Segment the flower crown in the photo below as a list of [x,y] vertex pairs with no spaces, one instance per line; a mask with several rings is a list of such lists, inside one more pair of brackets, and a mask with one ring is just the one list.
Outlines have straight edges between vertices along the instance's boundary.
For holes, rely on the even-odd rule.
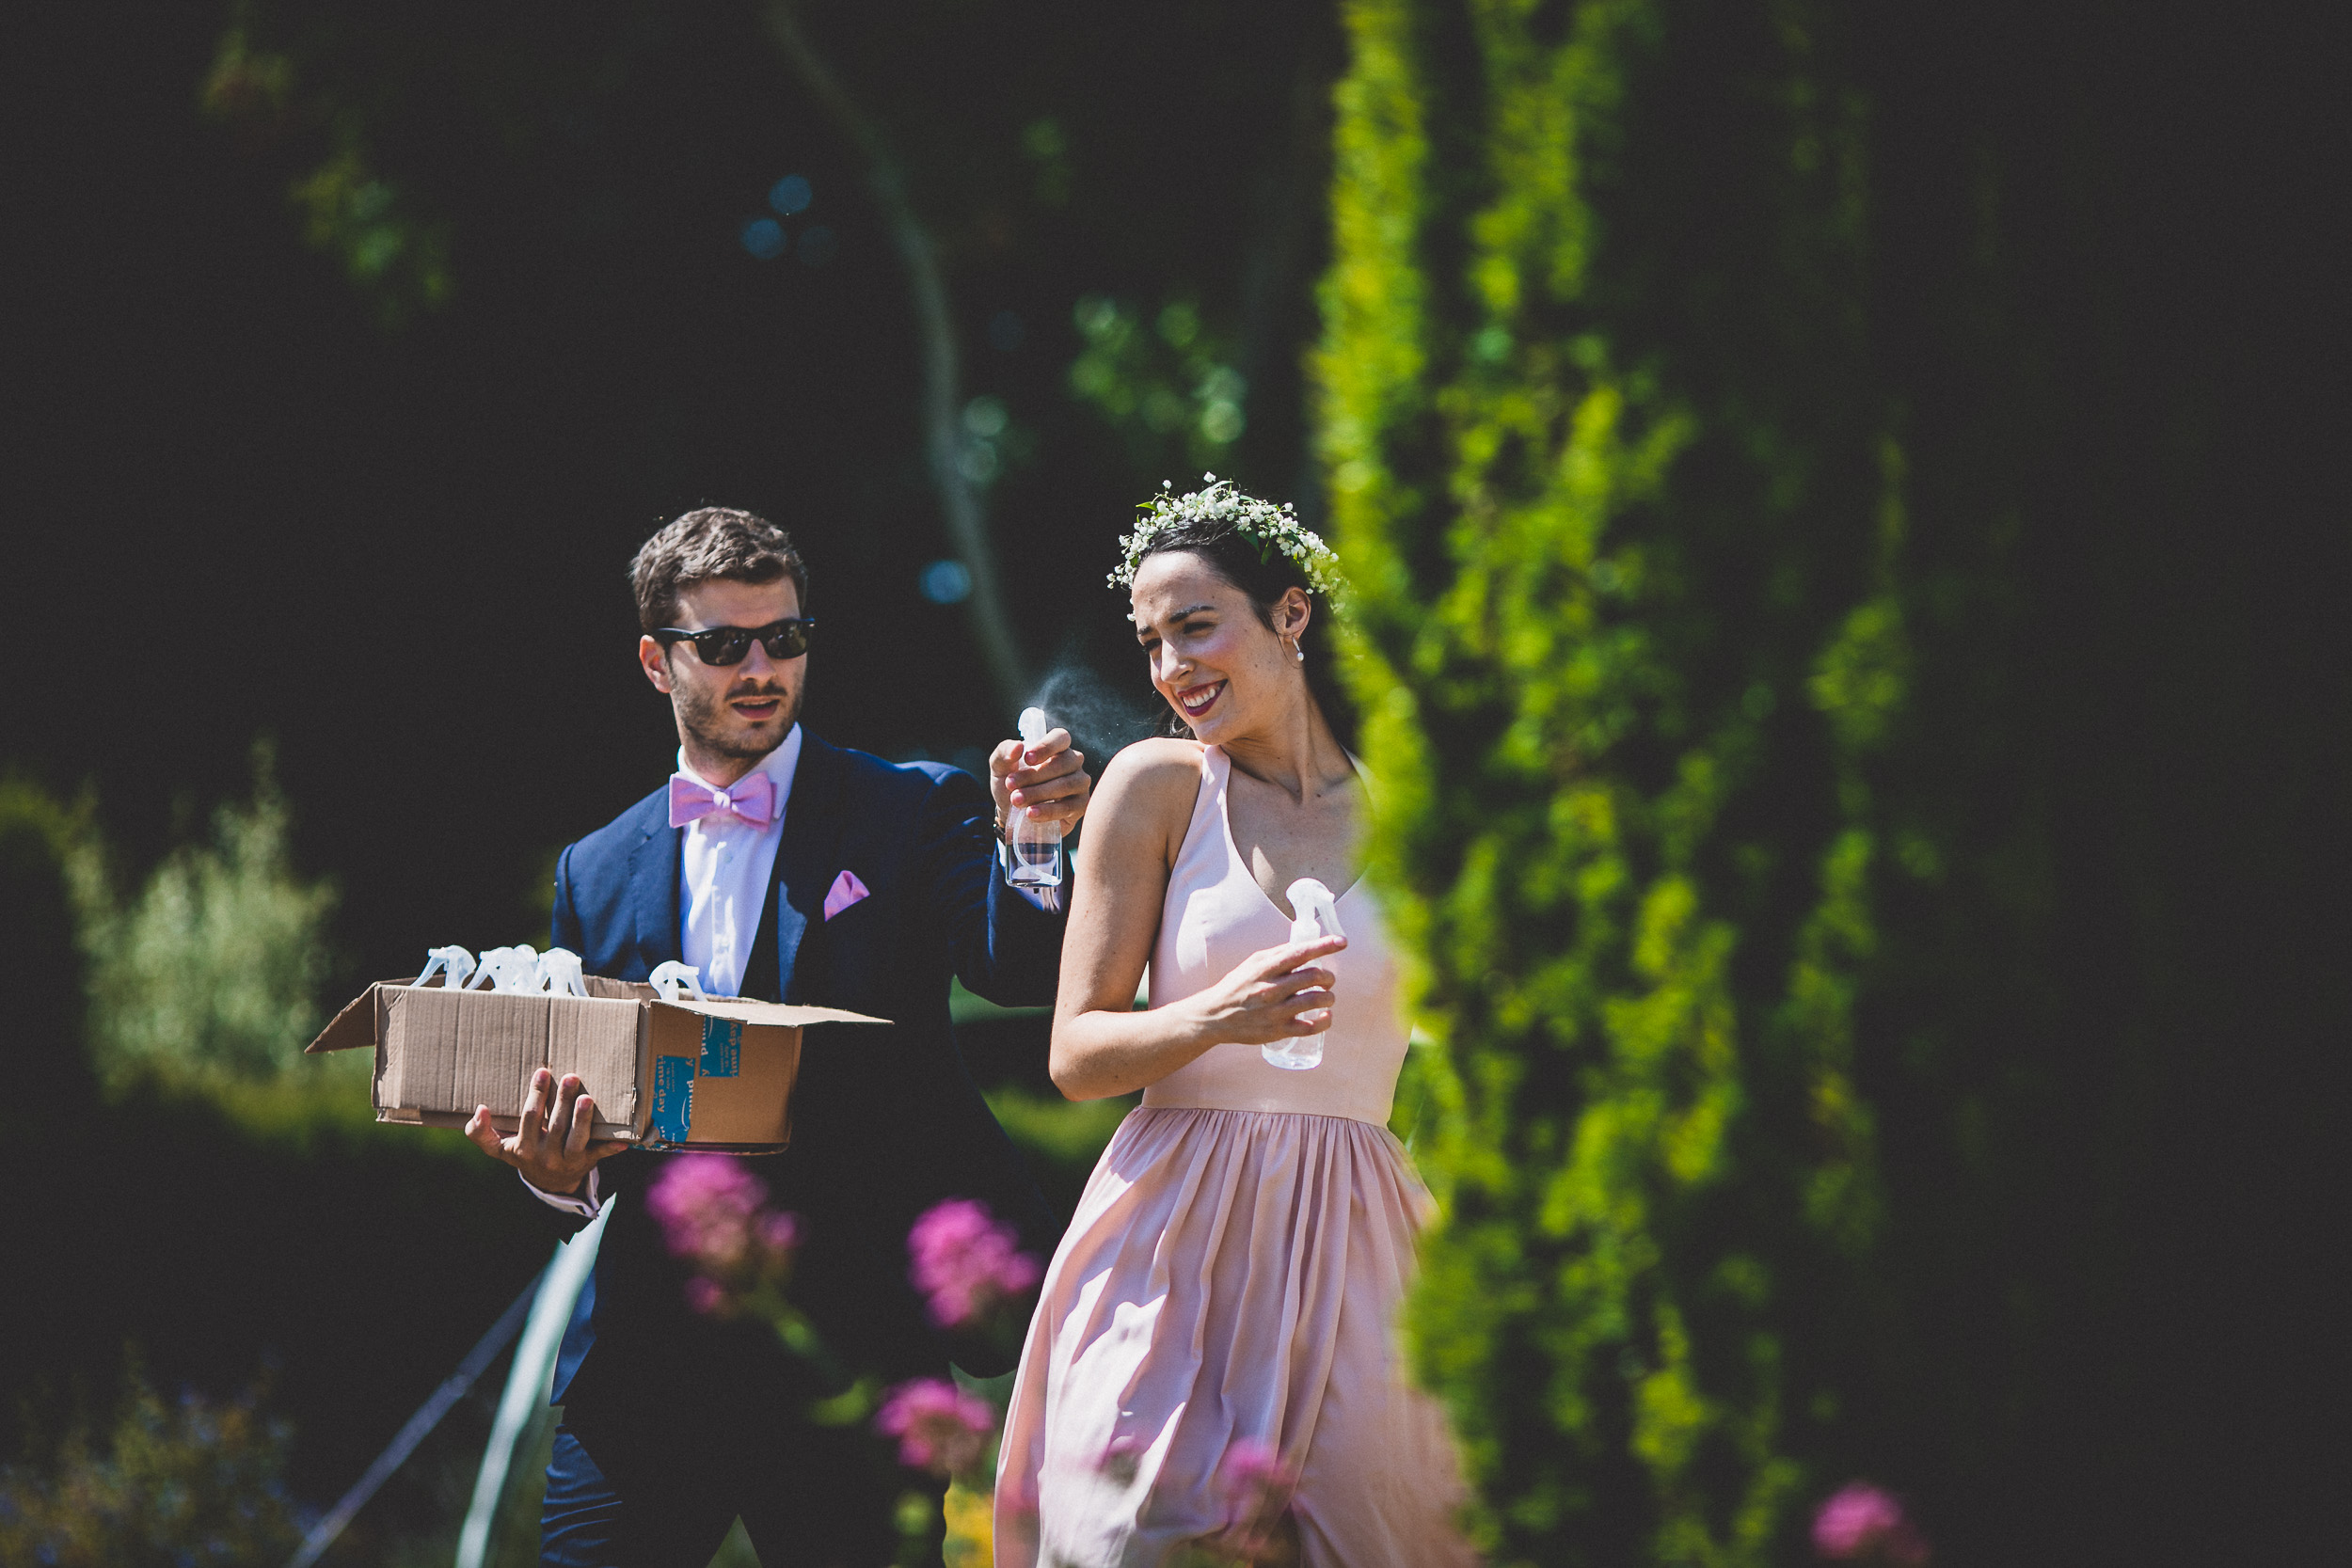
[[1204,473],[1204,488],[1178,497],[1164,480],[1162,492],[1137,507],[1141,515],[1135,531],[1121,536],[1122,563],[1107,575],[1112,587],[1132,588],[1140,562],[1153,538],[1168,528],[1184,522],[1230,521],[1238,531],[1259,543],[1262,560],[1267,548],[1278,549],[1298,566],[1314,591],[1329,600],[1343,596],[1347,586],[1336,555],[1319,535],[1300,525],[1291,503],[1275,504],[1239,492],[1230,480],[1220,481],[1212,473]]

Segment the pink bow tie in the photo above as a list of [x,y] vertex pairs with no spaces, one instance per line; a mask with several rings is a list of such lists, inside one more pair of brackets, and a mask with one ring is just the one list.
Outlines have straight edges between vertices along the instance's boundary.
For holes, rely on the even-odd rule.
[[753,828],[765,828],[772,820],[775,790],[772,779],[766,772],[753,771],[727,787],[715,790],[682,773],[674,773],[669,780],[669,823],[675,829],[708,816],[730,816]]

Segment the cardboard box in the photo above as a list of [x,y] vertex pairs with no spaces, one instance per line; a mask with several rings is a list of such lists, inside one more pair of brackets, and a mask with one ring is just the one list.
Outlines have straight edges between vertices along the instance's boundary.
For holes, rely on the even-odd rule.
[[341,1011],[306,1051],[312,1053],[373,1046],[375,1052],[373,1100],[379,1121],[463,1128],[478,1105],[486,1105],[502,1135],[516,1132],[531,1076],[537,1068],[579,1075],[596,1106],[594,1136],[640,1143],[650,1148],[687,1148],[715,1152],[767,1153],[785,1148],[791,1136],[791,1103],[804,1027],[817,1022],[886,1022],[843,1010],[729,999],[663,1001],[650,986],[587,976],[588,997],[450,990],[440,975],[422,988],[405,980],[379,981]]

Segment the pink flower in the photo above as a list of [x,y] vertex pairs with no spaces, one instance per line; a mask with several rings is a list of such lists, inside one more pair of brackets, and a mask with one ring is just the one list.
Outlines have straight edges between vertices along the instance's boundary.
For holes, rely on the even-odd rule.
[[1016,1518],[1034,1520],[1039,1511],[1038,1488],[1034,1480],[1025,1474],[1014,1473],[1000,1476],[995,1494],[995,1500],[1000,1510]]
[[1034,1256],[1019,1250],[1017,1232],[1009,1226],[997,1223],[984,1202],[950,1198],[924,1213],[908,1233],[912,1280],[926,1296],[930,1318],[942,1327],[957,1327],[971,1323],[997,1305],[1028,1290],[1041,1275],[1041,1267]]
[[1818,1555],[1829,1560],[1875,1560],[1914,1568],[1929,1561],[1929,1546],[1906,1517],[1899,1502],[1889,1492],[1867,1482],[1855,1481],[1836,1492],[1820,1506],[1813,1522],[1812,1536]]
[[769,1194],[765,1183],[743,1168],[741,1162],[715,1154],[674,1157],[647,1194],[647,1208],[663,1228],[665,1241],[672,1254],[724,1269],[743,1260],[751,1249],[754,1222]]
[[756,1231],[759,1243],[764,1249],[777,1256],[788,1256],[798,1244],[798,1217],[788,1212],[771,1210],[760,1218]]
[[660,1225],[669,1251],[694,1263],[701,1274],[685,1287],[689,1303],[700,1314],[724,1317],[732,1312],[738,1292],[781,1276],[797,1242],[798,1224],[794,1215],[767,1208],[768,1187],[736,1160],[711,1154],[672,1158],[647,1195],[647,1209]]
[[1229,1533],[1247,1550],[1264,1544],[1289,1505],[1299,1478],[1295,1468],[1283,1463],[1274,1447],[1263,1439],[1246,1437],[1233,1440],[1220,1462],[1213,1483],[1222,1502]]
[[996,1432],[996,1411],[986,1400],[936,1378],[915,1378],[893,1387],[874,1421],[878,1432],[898,1440],[901,1464],[946,1478],[972,1472],[978,1465],[988,1440]]
[[1096,1467],[1117,1485],[1123,1487],[1132,1484],[1138,1471],[1141,1459],[1148,1447],[1141,1437],[1134,1434],[1120,1434],[1110,1438]]
[[995,1561],[1041,1560],[1041,1555],[1037,1551],[1039,1531],[1039,1493],[1034,1480],[1016,1469],[999,1476],[994,1495],[995,1513],[993,1548]]

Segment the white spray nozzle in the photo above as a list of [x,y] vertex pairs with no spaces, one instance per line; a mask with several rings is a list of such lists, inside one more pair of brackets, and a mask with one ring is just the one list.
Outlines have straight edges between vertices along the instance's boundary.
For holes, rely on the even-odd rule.
[[1291,932],[1293,942],[1311,941],[1324,936],[1345,936],[1336,913],[1336,899],[1326,885],[1317,879],[1310,878],[1297,879],[1287,888],[1286,896],[1295,912]]
[[[1343,936],[1336,914],[1335,900],[1327,887],[1313,878],[1295,879],[1285,892],[1295,912],[1289,934],[1293,942],[1304,942],[1329,936]],[[1319,1067],[1324,1055],[1324,1035],[1319,1032],[1260,1046],[1263,1058],[1269,1066],[1288,1070],[1308,1070]]]
[[588,994],[584,983],[581,958],[566,949],[556,947],[540,956],[540,967],[545,988],[551,994],[586,998]]
[[429,949],[428,963],[411,986],[421,989],[437,972],[445,972],[444,989],[462,989],[476,968],[475,959],[469,951],[457,944]]
[[1025,744],[1034,745],[1042,741],[1053,726],[1042,708],[1032,706],[1022,710],[1017,722],[1018,733]]
[[667,1002],[677,1002],[681,987],[691,990],[697,1001],[707,1000],[699,983],[699,969],[673,959],[657,966],[648,977],[648,982]]
[[492,949],[482,955],[476,981],[488,980],[493,992],[511,994],[537,992],[544,990],[545,978],[536,951],[526,943]]

